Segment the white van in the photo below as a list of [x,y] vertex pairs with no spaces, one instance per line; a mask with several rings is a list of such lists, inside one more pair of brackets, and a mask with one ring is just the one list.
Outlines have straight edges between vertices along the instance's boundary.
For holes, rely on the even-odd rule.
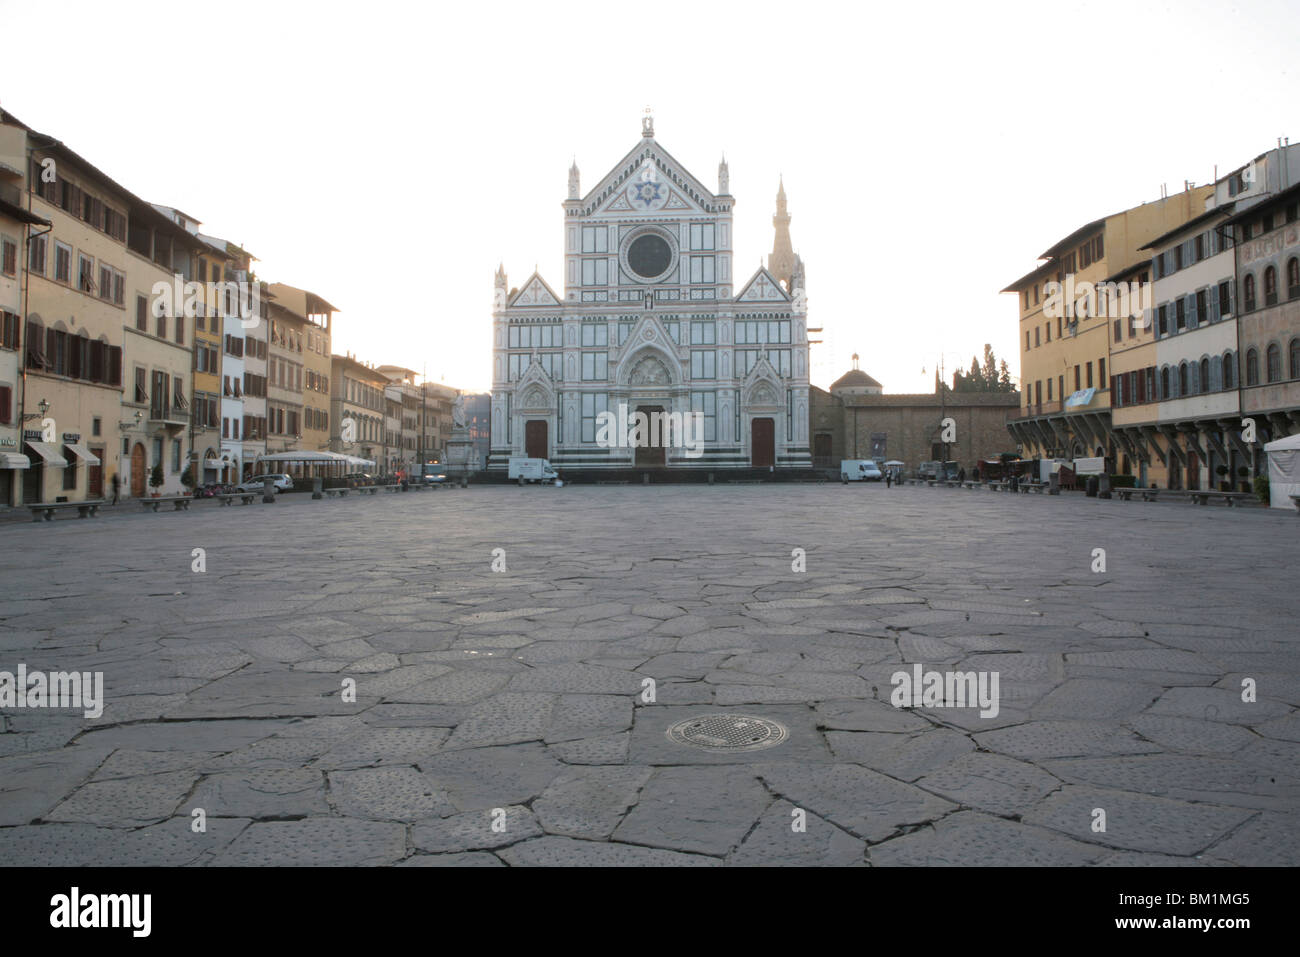
[[883,481],[883,474],[878,466],[873,460],[841,460],[841,481],[846,484],[851,481]]
[[526,482],[539,482],[543,484],[556,481],[559,477],[557,473],[545,458],[510,457],[508,465],[508,479],[517,480],[522,484]]

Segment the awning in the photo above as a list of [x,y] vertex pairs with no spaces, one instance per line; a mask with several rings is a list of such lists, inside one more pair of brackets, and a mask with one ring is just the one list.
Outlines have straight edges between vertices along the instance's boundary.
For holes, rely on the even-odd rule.
[[40,456],[48,467],[63,468],[67,467],[67,461],[63,458],[54,445],[42,442],[29,441],[25,444]]
[[99,458],[91,453],[88,449],[81,445],[68,443],[64,446],[88,466],[97,466],[101,464]]
[[0,452],[0,469],[6,470],[21,469],[28,469],[30,466],[30,461],[28,457],[19,453],[5,452]]

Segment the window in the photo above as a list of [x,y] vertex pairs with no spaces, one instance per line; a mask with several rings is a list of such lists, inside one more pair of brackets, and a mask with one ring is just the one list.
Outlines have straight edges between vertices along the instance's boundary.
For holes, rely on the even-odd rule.
[[608,228],[603,226],[583,226],[582,231],[582,253],[602,253],[608,251]]
[[182,453],[181,440],[175,439],[172,443],[172,471],[178,473],[182,471]]
[[1277,278],[1276,270],[1274,266],[1270,265],[1264,271],[1263,277],[1264,283],[1264,297],[1266,306],[1275,305],[1278,301]]
[[1051,335],[1050,322],[1044,324],[1044,329],[1045,341],[1050,344],[1051,341]]
[[18,244],[6,236],[0,242],[0,269],[5,275],[16,276]]
[[1294,379],[1300,379],[1300,338],[1293,338],[1289,345],[1289,378]]
[[608,259],[583,259],[582,264],[582,286],[608,285]]
[[690,225],[690,249],[695,250],[715,250],[715,226],[711,223]]
[[1037,347],[1041,345],[1040,332],[1036,326],[1034,329],[1034,346]]
[[691,352],[691,378],[696,379],[715,379],[715,364],[716,352],[712,350],[696,350]]
[[1186,327],[1186,317],[1185,300],[1182,296],[1175,301],[1176,331],[1182,332]]
[[690,283],[715,283],[715,256],[690,256]]
[[72,248],[56,240],[55,245],[55,280],[67,284],[71,283]]
[[1086,370],[1086,388],[1093,388],[1093,363],[1090,361],[1085,364]]
[[1025,330],[1025,352],[1029,351],[1031,347],[1030,342],[1030,334],[1029,330]]
[[1300,259],[1293,257],[1287,262],[1287,273],[1288,299],[1294,299],[1300,296]]
[[1198,324],[1204,324],[1210,322],[1210,314],[1208,310],[1206,292],[1205,290],[1198,290],[1195,295],[1195,313]]
[[1102,358],[1098,360],[1098,375],[1099,385],[1104,387],[1107,382],[1106,369],[1106,358]]
[[1281,380],[1281,356],[1280,349],[1276,343],[1268,345],[1266,353],[1267,371],[1267,381],[1271,383],[1276,382]]
[[1116,344],[1122,341],[1122,327],[1121,320],[1117,318],[1113,322],[1113,340]]
[[1077,363],[1074,367],[1074,381],[1075,391],[1079,391],[1081,388],[1081,368]]
[[[608,345],[608,326],[604,323],[584,323],[582,327],[581,345],[585,347]],[[535,334],[540,330],[534,329]]]
[[1159,335],[1163,336],[1168,334],[1168,323],[1167,304],[1161,304],[1157,310],[1157,322]]
[[13,396],[13,390],[11,386],[7,385],[0,385],[0,423],[10,424],[12,422]]
[[1257,349],[1252,348],[1248,350],[1246,360],[1246,386],[1255,386],[1259,384],[1259,370]]
[[84,292],[95,292],[94,271],[94,260],[84,255],[78,255],[78,289]]
[[145,369],[140,367],[135,367],[135,402],[138,404],[144,404],[148,402],[147,383],[147,374]]
[[0,348],[16,351],[19,347],[20,318],[17,314],[4,311],[0,311]]
[[1048,402],[1053,401],[1053,384],[1050,378],[1046,380],[1047,392],[1046,398]]
[[1161,398],[1166,399],[1170,399],[1170,383],[1169,368],[1161,368],[1160,376],[1161,390]]
[[1034,390],[1035,396],[1035,404],[1042,404],[1042,384],[1041,380],[1035,382],[1035,386]]
[[703,421],[703,435],[696,435],[692,437],[697,440],[716,441],[716,392],[691,392],[690,397],[691,412],[700,414]]
[[1253,274],[1247,274],[1244,280],[1244,308],[1246,312],[1254,311],[1256,305],[1256,284]]
[[29,271],[44,276],[46,272],[47,237],[44,235],[32,237],[29,242]]
[[1235,380],[1234,369],[1235,364],[1230,353],[1224,355],[1222,359],[1222,381],[1224,389],[1233,389]]
[[608,396],[604,394],[598,394],[584,393],[582,397],[581,433],[581,440],[585,443],[594,443],[597,428],[596,417],[608,410]]
[[1201,360],[1199,367],[1199,392],[1205,393],[1210,391],[1210,364],[1208,358]]
[[715,323],[712,321],[695,321],[691,323],[691,345],[710,345],[715,344],[716,340],[715,335]]
[[1189,394],[1189,375],[1187,362],[1182,362],[1179,367],[1178,384],[1178,395],[1181,397]]
[[608,354],[601,352],[583,352],[582,357],[582,379],[590,381],[607,379],[607,366]]

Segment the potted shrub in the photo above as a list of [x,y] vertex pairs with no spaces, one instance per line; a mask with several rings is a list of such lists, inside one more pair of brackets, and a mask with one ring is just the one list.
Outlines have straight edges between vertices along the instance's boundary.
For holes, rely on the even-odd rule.
[[1267,505],[1270,501],[1270,481],[1268,475],[1260,475],[1255,477],[1254,482],[1254,491],[1260,501]]
[[1220,491],[1226,492],[1231,491],[1231,485],[1230,480],[1225,477],[1229,474],[1229,470],[1227,466],[1221,464],[1216,467],[1216,472],[1220,477],[1220,484],[1219,482]]
[[1237,475],[1241,479],[1239,491],[1246,492],[1252,491],[1247,480],[1249,473],[1248,468],[1244,466],[1240,466],[1237,471]]
[[193,495],[193,490],[195,483],[193,465],[187,467],[180,477],[180,481],[186,490],[184,494],[189,495]]
[[155,465],[151,470],[149,483],[154,490],[152,494],[153,497],[160,497],[160,492],[158,491],[164,483],[163,471],[160,463]]

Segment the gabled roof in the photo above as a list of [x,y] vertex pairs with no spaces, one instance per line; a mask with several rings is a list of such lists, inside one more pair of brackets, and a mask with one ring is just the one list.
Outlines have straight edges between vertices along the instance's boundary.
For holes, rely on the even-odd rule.
[[735,297],[734,302],[790,302],[791,298],[781,286],[779,282],[766,267],[760,267]]
[[[519,305],[524,306],[558,306],[562,304],[562,300],[545,281],[536,270],[507,304],[511,306]],[[551,301],[547,302],[548,297]]]
[[585,216],[595,211],[642,168],[645,162],[653,162],[660,171],[665,173],[665,180],[670,187],[676,186],[698,204],[707,205],[716,202],[716,196],[678,161],[653,137],[642,137],[581,200],[571,200],[567,202],[580,204]]

